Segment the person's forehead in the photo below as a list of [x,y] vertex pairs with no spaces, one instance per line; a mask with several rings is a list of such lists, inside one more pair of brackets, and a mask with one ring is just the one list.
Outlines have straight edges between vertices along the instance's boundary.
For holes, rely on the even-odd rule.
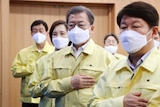
[[127,16],[123,16],[120,24],[131,23],[131,24],[136,23],[146,23],[147,25],[147,22],[141,18],[137,17]]
[[123,16],[121,21],[127,20],[131,20],[129,21],[134,20],[132,21],[137,20],[144,20],[142,19],[137,17],[129,16]]
[[108,39],[116,39],[112,36],[108,36],[107,40]]
[[53,32],[58,31],[67,31],[66,27],[62,24],[59,25],[58,25],[54,28]]
[[72,14],[69,16],[68,21],[70,23],[75,22],[79,22],[79,21],[83,22],[84,21],[88,21],[89,23],[88,15],[84,12],[79,12],[81,13]]

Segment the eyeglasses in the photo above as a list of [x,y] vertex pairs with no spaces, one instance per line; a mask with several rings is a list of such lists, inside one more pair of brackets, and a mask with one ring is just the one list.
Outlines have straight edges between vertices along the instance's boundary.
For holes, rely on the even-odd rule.
[[106,40],[105,42],[109,44],[117,44],[117,41],[115,40]]
[[89,25],[85,23],[79,23],[77,24],[73,23],[69,23],[68,26],[69,29],[72,29],[76,26],[80,27],[78,28],[86,29]]

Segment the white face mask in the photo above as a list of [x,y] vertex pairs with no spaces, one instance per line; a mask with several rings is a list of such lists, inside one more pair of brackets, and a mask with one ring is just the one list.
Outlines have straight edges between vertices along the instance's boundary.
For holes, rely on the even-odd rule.
[[105,46],[104,48],[108,51],[113,54],[115,54],[118,48],[118,46],[115,46],[111,45],[109,46]]
[[154,40],[154,46],[158,47],[159,45],[160,47],[160,42],[156,40]]
[[68,32],[68,36],[70,41],[75,44],[77,45],[81,44],[85,42],[89,39],[90,35],[89,34],[89,30],[88,29],[84,30],[80,28],[77,26],[74,27],[74,28],[69,31]]
[[52,42],[54,45],[56,49],[60,49],[65,47],[68,46],[69,41],[68,38],[56,37],[57,38],[52,38]]
[[[136,53],[137,52],[144,47],[147,43],[148,42],[146,37],[150,32],[150,31],[145,35],[143,35],[135,31],[131,30],[127,30],[123,31],[120,35],[120,36],[123,48],[129,53]],[[151,40],[150,38],[149,42]]]
[[46,39],[46,35],[43,34],[38,32],[39,33],[34,34],[32,37],[35,42],[39,44],[44,42]]

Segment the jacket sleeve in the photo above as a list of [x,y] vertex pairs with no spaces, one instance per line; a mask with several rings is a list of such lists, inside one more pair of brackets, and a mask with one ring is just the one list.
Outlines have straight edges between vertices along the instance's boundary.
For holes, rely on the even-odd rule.
[[35,65],[33,74],[32,74],[28,84],[30,93],[31,93],[31,96],[35,98],[40,97],[42,96],[42,92],[40,88],[40,82],[43,70],[41,66],[42,65],[42,61],[40,60],[41,61],[37,61]]
[[[57,79],[54,74],[54,70],[52,66],[53,65],[53,61],[50,62],[52,63],[47,63],[48,67],[43,67],[48,69],[45,70],[45,71],[44,75],[42,77],[40,86],[43,94],[48,97],[53,98],[54,98],[65,95],[67,93],[73,91],[73,89],[71,85],[71,77],[61,78],[62,79]],[[47,64],[42,65],[44,66]]]
[[87,107],[123,107],[123,100],[124,96],[114,97],[116,98],[110,97],[107,98],[107,94],[111,94],[110,92],[106,92],[106,84],[107,82],[105,74],[106,75],[106,71],[105,73],[104,72],[96,85],[94,89],[93,96],[90,100],[89,102],[89,106]]
[[33,67],[35,63],[33,60],[28,60],[27,62],[23,62],[21,55],[18,53],[15,58],[11,67],[12,74],[15,78],[22,77],[32,74],[33,70]]

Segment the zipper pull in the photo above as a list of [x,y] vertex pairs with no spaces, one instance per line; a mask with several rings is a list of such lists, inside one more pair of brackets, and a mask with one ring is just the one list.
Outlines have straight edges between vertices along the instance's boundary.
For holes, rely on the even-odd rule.
[[134,72],[131,77],[131,81],[134,76]]

